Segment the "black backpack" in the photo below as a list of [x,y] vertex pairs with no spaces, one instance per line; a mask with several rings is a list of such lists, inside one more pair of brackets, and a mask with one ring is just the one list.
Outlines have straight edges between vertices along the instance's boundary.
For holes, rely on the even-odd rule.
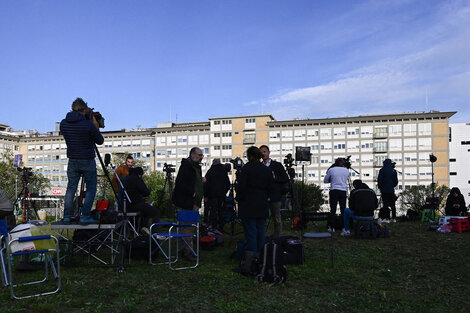
[[260,254],[257,252],[245,250],[243,253],[240,263],[240,267],[239,272],[244,275],[247,276],[256,276],[259,272],[259,268],[260,264],[259,257]]
[[262,261],[259,274],[256,277],[257,281],[262,282],[276,283],[285,282],[287,278],[287,269],[285,257],[285,253],[281,246],[272,241],[266,243],[263,248],[261,260]]

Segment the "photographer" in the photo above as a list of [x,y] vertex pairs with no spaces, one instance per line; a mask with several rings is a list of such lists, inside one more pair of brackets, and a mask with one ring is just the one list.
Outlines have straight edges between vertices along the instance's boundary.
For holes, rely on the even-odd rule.
[[282,190],[284,186],[289,182],[289,178],[285,170],[283,165],[279,162],[275,161],[270,158],[270,151],[268,145],[263,145],[259,148],[262,154],[263,164],[271,170],[274,181],[274,185],[272,193],[269,202],[270,212],[272,217],[274,221],[274,232],[273,236],[276,238],[280,236],[282,231],[282,222],[280,208],[281,210],[281,200]]
[[137,167],[129,169],[129,174],[124,182],[124,186],[131,200],[130,212],[141,212],[143,216],[141,232],[146,235],[150,235],[149,228],[149,220],[151,217],[154,223],[158,222],[160,214],[159,210],[146,202],[145,203],[144,197],[150,196],[150,191],[149,189],[143,180],[142,177],[144,173],[142,167]]
[[330,216],[328,222],[328,231],[335,232],[336,210],[337,204],[339,203],[341,215],[341,219],[343,219],[344,210],[346,206],[348,179],[350,175],[349,171],[346,166],[347,166],[347,162],[345,158],[337,158],[332,166],[328,170],[324,179],[324,183],[330,183],[329,199],[330,205]]
[[209,215],[209,224],[210,226],[219,230],[223,230],[224,222],[224,218],[223,213],[225,197],[230,187],[230,182],[227,169],[224,165],[220,163],[220,159],[216,158],[213,161],[212,165],[205,175],[206,182],[204,184],[204,199],[207,204],[206,210],[207,208]]
[[92,113],[87,115],[91,120],[86,118],[88,107],[86,103],[81,98],[77,98],[72,104],[72,111],[66,114],[66,118],[61,121],[60,126],[60,130],[65,139],[67,147],[67,156],[69,159],[67,169],[68,183],[65,198],[63,223],[71,223],[73,216],[73,202],[80,178],[83,175],[86,185],[86,194],[80,218],[80,223],[86,224],[93,223],[98,223],[97,219],[90,217],[90,211],[93,204],[96,192],[97,180],[97,173],[95,159],[95,144],[102,144],[104,141],[103,137],[99,131],[99,125]]
[[247,149],[248,163],[244,165],[239,174],[238,181],[237,199],[239,206],[239,217],[241,218],[246,240],[246,250],[255,252],[259,252],[265,244],[265,223],[268,216],[269,205],[268,200],[272,193],[274,182],[271,170],[261,163],[262,153],[257,147],[253,146]]

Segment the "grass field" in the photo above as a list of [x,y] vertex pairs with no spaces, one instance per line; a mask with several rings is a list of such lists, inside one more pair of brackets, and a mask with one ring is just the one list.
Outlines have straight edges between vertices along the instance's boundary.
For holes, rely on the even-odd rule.
[[275,285],[254,282],[252,278],[243,276],[232,271],[238,263],[229,257],[241,235],[237,236],[230,245],[227,237],[224,245],[212,251],[202,251],[202,263],[197,269],[181,271],[170,271],[166,266],[151,266],[143,261],[135,261],[122,273],[110,268],[62,267],[63,288],[60,294],[25,300],[10,300],[8,289],[3,287],[0,296],[0,312],[9,312],[235,312],[447,312],[470,312],[470,232],[444,234],[428,231],[426,224],[418,222],[403,222],[390,225],[391,233],[389,238],[372,240],[344,238],[335,233],[335,245],[336,257],[335,268],[331,269],[329,240],[305,241],[306,264],[299,266],[289,266],[287,283]]

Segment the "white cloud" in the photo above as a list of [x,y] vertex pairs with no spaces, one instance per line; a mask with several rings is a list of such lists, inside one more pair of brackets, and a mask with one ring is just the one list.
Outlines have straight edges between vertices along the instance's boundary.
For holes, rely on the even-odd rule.
[[455,3],[442,7],[438,15],[440,23],[414,36],[404,36],[404,41],[393,37],[388,44],[392,50],[394,45],[413,45],[413,51],[395,56],[396,51],[404,51],[403,46],[389,52],[389,57],[347,73],[339,73],[336,79],[325,84],[299,89],[283,90],[260,102],[265,104],[277,118],[285,119],[298,117],[302,118],[333,117],[349,115],[418,111],[424,111],[426,103],[426,95],[429,96],[430,109],[445,111],[458,110],[470,121],[467,108],[470,104],[470,39],[470,6],[459,7]]

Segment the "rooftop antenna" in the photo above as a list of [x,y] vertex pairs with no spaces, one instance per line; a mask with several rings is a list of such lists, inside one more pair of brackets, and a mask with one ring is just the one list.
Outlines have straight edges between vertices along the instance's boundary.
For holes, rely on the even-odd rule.
[[428,112],[429,111],[428,98],[428,89],[426,89],[426,103],[425,112]]

